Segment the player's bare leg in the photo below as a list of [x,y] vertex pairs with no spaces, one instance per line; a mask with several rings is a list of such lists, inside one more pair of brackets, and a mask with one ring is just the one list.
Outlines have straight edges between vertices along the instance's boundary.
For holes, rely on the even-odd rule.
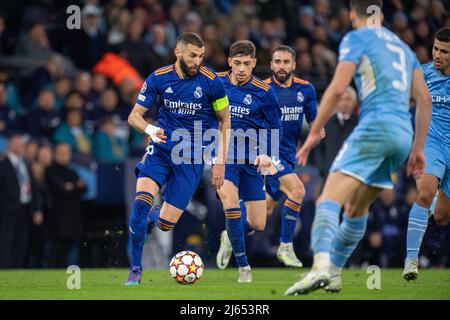
[[263,231],[265,227],[267,219],[267,214],[263,214],[266,210],[267,206],[266,205],[266,200],[260,200],[256,201],[246,201],[245,203],[247,214],[247,220],[253,230],[258,231]]
[[305,194],[304,186],[296,173],[292,173],[280,177],[280,190],[287,195],[287,199],[284,204],[282,211],[282,222],[280,238],[280,244],[277,253],[278,260],[288,267],[297,267],[301,268],[303,266],[302,262],[298,259],[294,252],[292,240],[295,227],[301,208]]
[[407,256],[404,265],[403,277],[408,281],[415,281],[418,277],[418,272],[419,264],[418,257],[422,239],[427,227],[428,222],[429,210],[439,186],[439,181],[435,176],[427,174],[416,177],[417,195],[416,200],[409,214],[409,219],[407,235]]
[[450,198],[441,190],[440,190],[437,201],[434,214],[434,218],[437,224],[442,226],[446,226],[450,221]]
[[340,224],[332,250],[331,255],[330,271],[330,282],[324,289],[329,292],[339,292],[342,288],[342,283],[341,272],[347,260],[350,256],[365,233],[369,207],[372,203],[379,195],[382,189],[364,185],[359,188],[355,192],[344,206],[345,211],[342,224]]
[[266,195],[266,207],[267,215],[268,217],[272,215],[273,211],[277,205],[278,203],[278,201],[274,200],[267,192]]

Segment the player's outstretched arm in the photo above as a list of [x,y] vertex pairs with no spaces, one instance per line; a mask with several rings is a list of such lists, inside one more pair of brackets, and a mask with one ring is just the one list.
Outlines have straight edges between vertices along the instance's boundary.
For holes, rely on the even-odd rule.
[[230,136],[231,123],[229,110],[228,106],[220,110],[216,111],[216,116],[219,122],[219,140],[217,161],[214,165],[211,172],[211,182],[213,186],[216,190],[220,189],[224,182],[225,170],[225,166]]
[[416,104],[416,121],[415,136],[413,146],[407,166],[407,174],[415,176],[423,174],[425,167],[425,160],[423,151],[429,127],[432,105],[431,97],[427,88],[422,70],[418,67],[413,73],[411,91],[411,98]]
[[353,62],[347,61],[343,61],[338,64],[332,80],[325,92],[320,103],[317,116],[312,125],[306,141],[296,155],[297,160],[299,165],[306,165],[309,154],[313,147],[314,147],[320,142],[322,131],[326,123],[335,111],[339,97],[343,94],[350,83],[356,68],[356,66]]
[[161,128],[152,125],[148,123],[144,120],[144,114],[148,109],[138,104],[135,104],[128,118],[128,123],[135,129],[142,133],[146,133],[151,137],[152,141],[156,143],[161,143],[159,142],[165,143],[167,138],[164,134],[164,130]]

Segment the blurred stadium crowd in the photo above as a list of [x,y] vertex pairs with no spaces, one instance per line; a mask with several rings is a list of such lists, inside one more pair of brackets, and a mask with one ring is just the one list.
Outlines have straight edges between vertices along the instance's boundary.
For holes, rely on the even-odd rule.
[[[4,254],[0,256],[0,267],[63,267],[73,263],[83,266],[128,266],[126,255],[127,200],[134,191],[125,181],[132,180],[132,166],[143,153],[147,142],[143,136],[130,128],[126,121],[144,78],[157,68],[174,61],[173,50],[177,36],[186,30],[202,35],[206,48],[204,64],[219,72],[227,69],[227,50],[235,40],[251,39],[256,44],[258,63],[254,73],[261,78],[269,77],[270,50],[281,44],[291,45],[297,53],[297,75],[313,83],[320,98],[330,80],[337,62],[337,47],[344,34],[351,29],[346,1],[332,0],[289,1],[255,0],[122,0],[100,1],[2,0],[0,4],[0,151],[5,152],[0,161],[5,160],[12,148],[24,157],[29,176],[19,180],[20,188],[24,181],[32,186],[31,200],[16,199],[25,210],[9,210],[5,204],[11,184],[1,176],[0,191],[0,248]],[[409,209],[415,198],[415,183],[401,171],[396,176],[397,190],[383,192],[371,209],[367,234],[349,263],[353,265],[370,264],[401,268],[404,259]],[[166,258],[176,251],[189,248],[198,252],[208,264],[213,264],[224,222],[223,211],[209,184],[207,171],[205,179],[186,213],[170,236],[152,235],[149,252],[160,256],[160,261],[147,261],[147,266],[165,266]],[[303,264],[310,265],[309,233],[314,213],[314,200],[320,190],[323,179],[342,142],[357,122],[358,110],[355,92],[351,91],[341,99],[338,113],[327,124],[328,135],[311,159],[309,166],[298,171],[306,186],[307,194],[296,233],[294,247]],[[430,61],[434,33],[441,27],[450,26],[448,2],[441,0],[385,0],[385,24],[414,49],[421,63]],[[248,237],[249,257],[255,266],[279,266],[275,256],[278,241],[279,211],[269,218],[266,232]],[[431,218],[421,251],[423,266],[450,266],[450,229],[437,226]],[[81,29],[68,30],[66,8],[76,4],[81,10]],[[117,187],[120,195],[112,201],[101,201],[101,194],[117,194]],[[156,121],[157,109],[148,113],[148,121]]]

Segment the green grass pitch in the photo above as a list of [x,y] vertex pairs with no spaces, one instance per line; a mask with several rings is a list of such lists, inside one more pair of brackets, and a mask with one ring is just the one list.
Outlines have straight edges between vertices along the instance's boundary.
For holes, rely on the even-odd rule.
[[226,270],[206,269],[202,279],[193,285],[180,285],[171,278],[168,270],[145,270],[141,285],[137,287],[127,287],[122,285],[128,274],[128,269],[81,269],[81,289],[68,290],[66,283],[69,276],[64,269],[42,270],[16,270],[0,271],[0,299],[106,299],[197,300],[205,299],[214,300],[263,300],[284,299],[288,300],[299,299],[360,299],[371,300],[394,299],[426,299],[437,300],[450,299],[450,269],[421,269],[419,275],[419,279],[415,282],[408,283],[402,278],[400,269],[381,269],[381,289],[368,290],[367,285],[367,280],[370,275],[363,269],[353,269],[343,270],[344,289],[339,293],[327,293],[321,290],[307,295],[292,297],[283,296],[284,291],[299,278],[300,273],[307,273],[307,268],[302,270],[279,268],[272,269],[258,268],[253,269],[254,283],[246,284],[237,284],[237,268],[231,268]]

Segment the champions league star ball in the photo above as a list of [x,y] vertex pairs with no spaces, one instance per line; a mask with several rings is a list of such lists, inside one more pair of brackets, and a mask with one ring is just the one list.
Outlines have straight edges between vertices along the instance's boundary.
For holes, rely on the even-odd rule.
[[169,266],[169,270],[171,275],[178,283],[183,284],[190,284],[194,283],[199,280],[202,276],[203,272],[205,268],[202,260],[199,255],[194,252],[190,251],[183,251],[178,253],[174,256],[170,262]]

